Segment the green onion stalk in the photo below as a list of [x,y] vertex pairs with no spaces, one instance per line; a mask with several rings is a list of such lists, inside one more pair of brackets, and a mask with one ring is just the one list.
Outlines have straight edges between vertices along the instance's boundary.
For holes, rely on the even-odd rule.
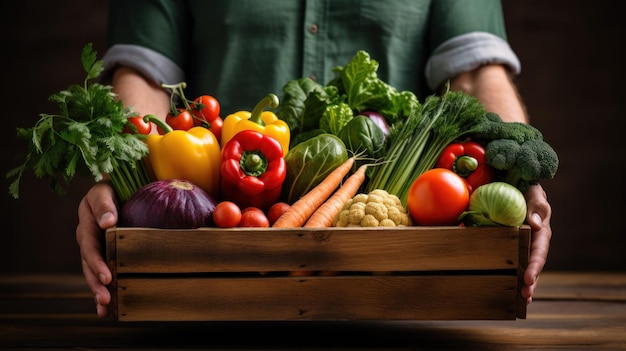
[[427,98],[417,113],[412,114],[403,122],[392,126],[386,156],[388,160],[381,165],[376,167],[367,186],[367,190],[383,189],[397,196],[406,205],[409,190],[414,180],[424,172],[434,167],[441,153],[448,144],[466,135],[481,122],[486,113],[483,106],[474,98],[461,92],[454,92],[448,91],[441,96],[434,95]]

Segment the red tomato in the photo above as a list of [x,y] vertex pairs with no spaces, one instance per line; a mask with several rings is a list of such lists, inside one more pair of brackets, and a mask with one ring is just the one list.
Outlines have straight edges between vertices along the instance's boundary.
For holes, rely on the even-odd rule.
[[152,123],[144,121],[142,116],[136,116],[134,117],[129,117],[127,125],[124,129],[124,133],[135,133],[142,134],[146,135],[150,133],[152,128]]
[[217,204],[213,212],[213,221],[217,227],[226,228],[230,228],[238,226],[242,218],[242,212],[238,206],[233,202],[227,201],[223,201]]
[[187,130],[194,127],[194,120],[193,116],[190,111],[183,108],[177,108],[177,114],[170,112],[166,117],[166,122],[172,129],[177,130]]
[[246,207],[242,212],[242,217],[238,227],[269,227],[269,221],[267,217],[263,211],[258,208],[254,207]]
[[457,174],[451,170],[442,168],[435,168],[425,172],[413,181],[407,197],[407,209],[413,220],[417,225],[433,226],[444,225],[459,225],[458,217],[466,210],[469,203],[469,190],[464,180]]
[[218,117],[219,118],[214,119],[210,124],[209,130],[214,134],[218,141],[221,140],[221,132],[223,124],[223,122],[222,118]]
[[220,105],[217,99],[209,95],[203,95],[196,98],[191,105],[193,115],[196,117],[195,121],[195,125],[202,125],[204,121],[211,123],[217,118],[219,117],[220,111]]
[[285,211],[291,207],[289,203],[283,202],[278,202],[270,207],[270,208],[267,215],[270,225],[274,225],[273,224]]

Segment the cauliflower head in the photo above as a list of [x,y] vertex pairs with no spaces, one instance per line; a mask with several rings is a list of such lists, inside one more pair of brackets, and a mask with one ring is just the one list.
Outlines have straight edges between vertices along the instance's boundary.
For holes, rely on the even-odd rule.
[[342,209],[333,220],[333,226],[338,227],[385,227],[406,226],[411,224],[410,216],[398,197],[382,189],[376,189],[367,194],[361,193],[356,195],[345,203]]

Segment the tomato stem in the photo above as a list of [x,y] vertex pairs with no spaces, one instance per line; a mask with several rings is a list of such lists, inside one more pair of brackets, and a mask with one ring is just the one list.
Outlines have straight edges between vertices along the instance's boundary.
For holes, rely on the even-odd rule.
[[157,125],[165,134],[170,132],[174,129],[165,122],[154,115],[148,114],[143,117],[144,122],[151,122]]

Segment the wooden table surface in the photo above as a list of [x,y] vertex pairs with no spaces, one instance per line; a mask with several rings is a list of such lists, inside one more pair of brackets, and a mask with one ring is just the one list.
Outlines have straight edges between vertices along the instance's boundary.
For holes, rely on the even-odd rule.
[[124,350],[141,349],[159,350],[172,349],[261,350],[425,350],[429,349],[448,350],[626,350],[626,273],[588,272],[544,272],[533,303],[528,308],[527,318],[508,321],[404,321],[382,322],[217,322],[175,323],[115,322],[97,318],[91,295],[81,276],[59,275],[0,276],[0,349],[49,350],[86,349],[95,350],[120,349]]

